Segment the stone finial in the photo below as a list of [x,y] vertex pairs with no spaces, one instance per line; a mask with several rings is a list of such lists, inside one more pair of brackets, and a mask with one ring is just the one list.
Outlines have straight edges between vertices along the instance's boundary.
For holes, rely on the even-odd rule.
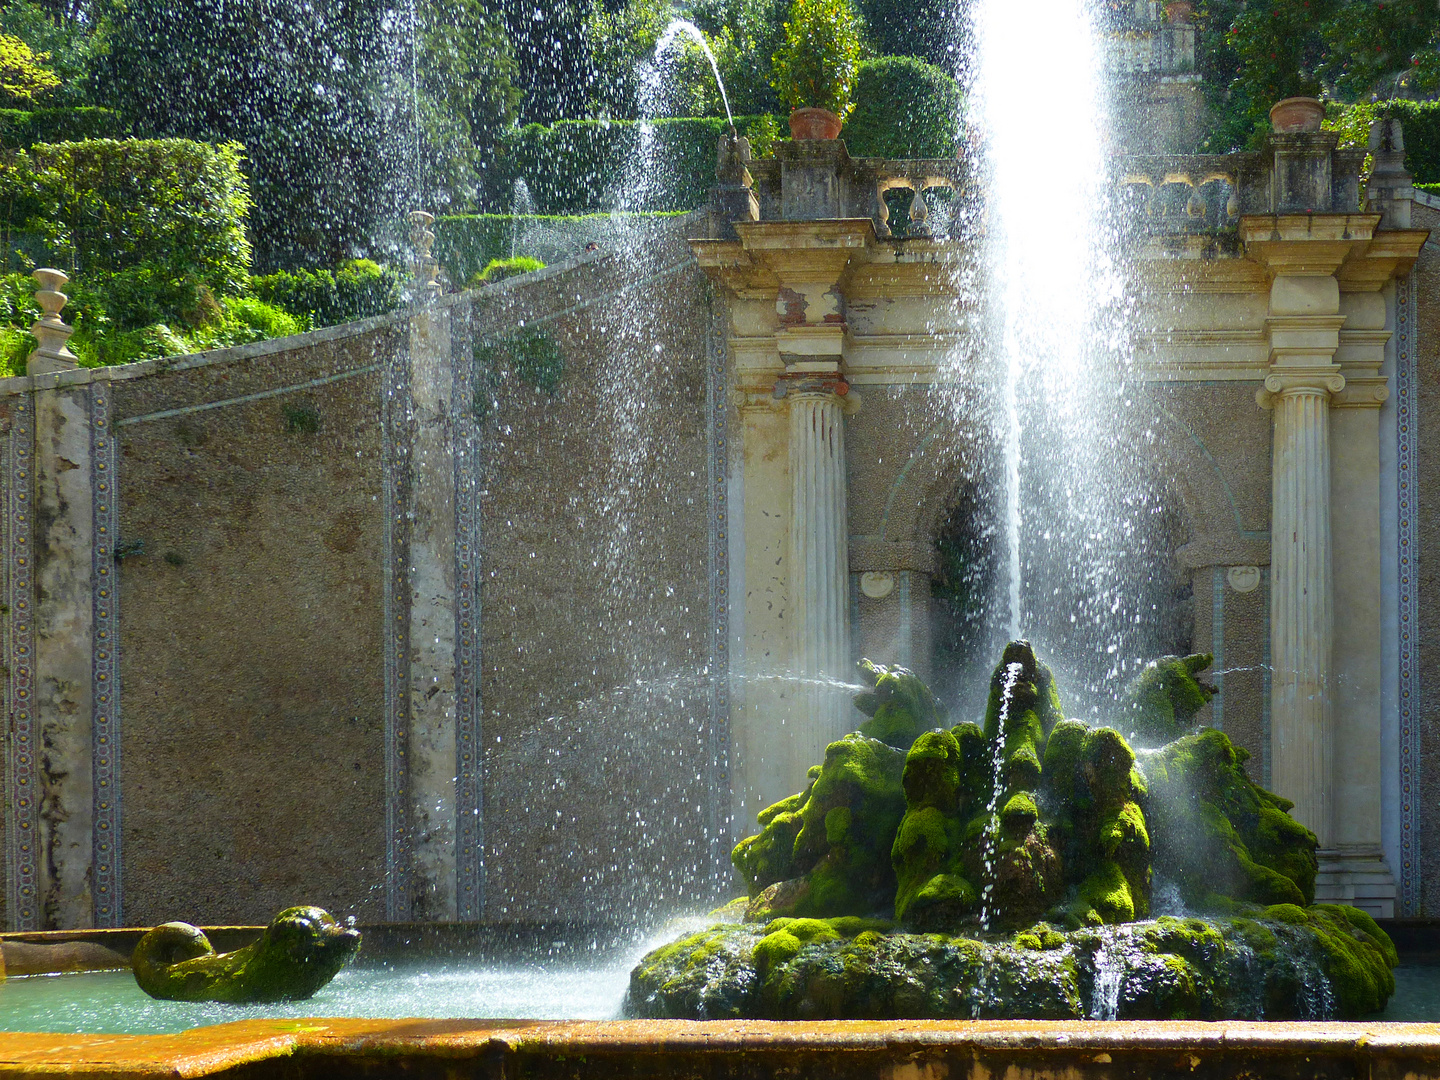
[[32,325],[31,332],[40,344],[28,355],[26,371],[30,375],[74,369],[78,367],[78,359],[65,345],[75,329],[63,322],[59,314],[68,302],[68,296],[59,290],[69,281],[67,274],[55,269],[42,268],[34,270],[32,275],[40,286],[35,295],[43,313],[42,318]]
[[412,273],[417,285],[417,293],[423,293],[428,299],[439,295],[441,288],[436,279],[440,265],[431,252],[436,237],[429,227],[434,223],[434,216],[425,211],[415,210],[407,216],[411,226],[410,236],[413,256]]
[[1411,211],[1414,195],[1412,178],[1405,168],[1405,151],[1401,120],[1390,118],[1372,120],[1369,133],[1368,148],[1373,158],[1373,168],[1366,182],[1366,197],[1371,210],[1382,215],[1380,228],[1395,229],[1407,229],[1411,227]]

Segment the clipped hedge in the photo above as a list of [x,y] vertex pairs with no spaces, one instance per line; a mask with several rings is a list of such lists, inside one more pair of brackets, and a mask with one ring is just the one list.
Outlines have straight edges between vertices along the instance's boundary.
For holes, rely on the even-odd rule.
[[959,130],[962,94],[954,79],[943,70],[912,57],[885,56],[861,63],[854,94],[855,108],[841,133],[852,155],[898,159],[953,157],[955,153]]
[[[680,118],[649,121],[562,120],[551,126],[533,124],[520,129],[506,138],[503,149],[509,174],[525,180],[540,214],[564,215],[611,208],[645,212],[690,210],[703,205],[713,184],[719,136],[727,128],[724,118]],[[737,116],[736,127],[745,135],[763,122],[760,116]]]
[[619,222],[640,223],[680,213],[673,211],[668,213],[614,215],[606,213],[574,215],[522,215],[500,214],[450,215],[437,218],[432,228],[436,236],[434,254],[453,282],[468,282],[495,260],[504,260],[514,256],[535,256],[547,263],[558,261],[580,252],[588,240],[603,240]]
[[66,269],[95,275],[146,265],[164,266],[171,277],[196,279],[222,295],[239,294],[248,283],[251,252],[244,225],[252,202],[241,167],[243,148],[237,143],[217,145],[178,139],[146,140],[97,140],[37,145],[0,155],[0,225],[36,234],[52,252],[68,253]]
[[401,306],[404,301],[402,283],[398,273],[368,260],[356,260],[341,265],[336,271],[322,270],[281,271],[251,279],[252,290],[259,300],[279,308],[315,327],[329,326],[382,314]]
[[26,149],[38,143],[55,143],[119,137],[125,134],[123,123],[115,111],[104,108],[88,107],[24,110],[0,109],[0,149]]

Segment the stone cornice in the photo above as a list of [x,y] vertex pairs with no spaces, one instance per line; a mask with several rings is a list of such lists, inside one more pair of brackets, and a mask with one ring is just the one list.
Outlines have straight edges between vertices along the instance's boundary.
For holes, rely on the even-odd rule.
[[1409,272],[1429,236],[1429,230],[1379,230],[1362,250],[1353,252],[1336,273],[1341,289],[1348,292],[1377,291],[1393,278]]
[[1380,221],[1379,214],[1316,214],[1247,215],[1241,219],[1239,230],[1247,257],[1261,264],[1273,275],[1298,276],[1330,276],[1353,254],[1364,251]]

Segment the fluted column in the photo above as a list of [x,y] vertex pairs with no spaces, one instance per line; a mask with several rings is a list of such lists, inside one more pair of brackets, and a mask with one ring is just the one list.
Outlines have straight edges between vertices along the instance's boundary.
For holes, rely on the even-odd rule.
[[1273,415],[1271,592],[1272,689],[1272,782],[1277,792],[1295,802],[1294,816],[1318,834],[1323,847],[1333,831],[1329,813],[1333,792],[1331,672],[1334,624],[1331,552],[1329,409],[1331,394],[1341,391],[1345,382],[1337,369],[1276,374],[1273,369],[1264,386]]
[[821,760],[824,746],[850,729],[848,695],[825,683],[831,680],[849,681],[848,600],[848,528],[844,423],[841,398],[830,386],[792,391],[789,396],[790,421],[789,442],[792,506],[790,549],[794,646],[792,655],[804,707],[798,711],[797,747],[812,762]]

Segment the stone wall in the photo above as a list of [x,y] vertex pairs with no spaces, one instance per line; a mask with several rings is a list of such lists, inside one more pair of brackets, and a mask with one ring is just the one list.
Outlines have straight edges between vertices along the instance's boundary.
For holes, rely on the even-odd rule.
[[381,371],[405,344],[394,325],[233,362],[174,368],[113,384],[121,492],[120,543],[139,550],[120,561],[124,917],[139,926],[175,918],[213,923],[247,923],[294,903],[311,902],[370,921],[383,919],[385,761],[382,632]]
[[161,922],[254,923],[297,901],[370,922],[401,920],[630,920],[712,892],[725,851],[724,640],[713,632],[723,594],[723,524],[712,495],[724,487],[724,394],[709,355],[710,294],[680,238],[683,221],[535,275],[378,320],[181,360],[11,380],[0,387],[4,552],[5,752],[5,926],[22,929]]
[[[729,871],[721,786],[719,711],[712,667],[715,539],[711,514],[713,410],[728,408],[723,391],[707,382],[710,311],[707,287],[683,244],[671,239],[646,251],[588,263],[515,292],[477,293],[473,330],[485,358],[476,371],[491,404],[482,426],[482,650],[485,668],[481,725],[485,767],[486,913],[496,919],[565,917],[621,920],[711,891],[717,860]],[[545,334],[564,354],[564,372],[552,394],[534,385],[509,342],[519,327]]]

